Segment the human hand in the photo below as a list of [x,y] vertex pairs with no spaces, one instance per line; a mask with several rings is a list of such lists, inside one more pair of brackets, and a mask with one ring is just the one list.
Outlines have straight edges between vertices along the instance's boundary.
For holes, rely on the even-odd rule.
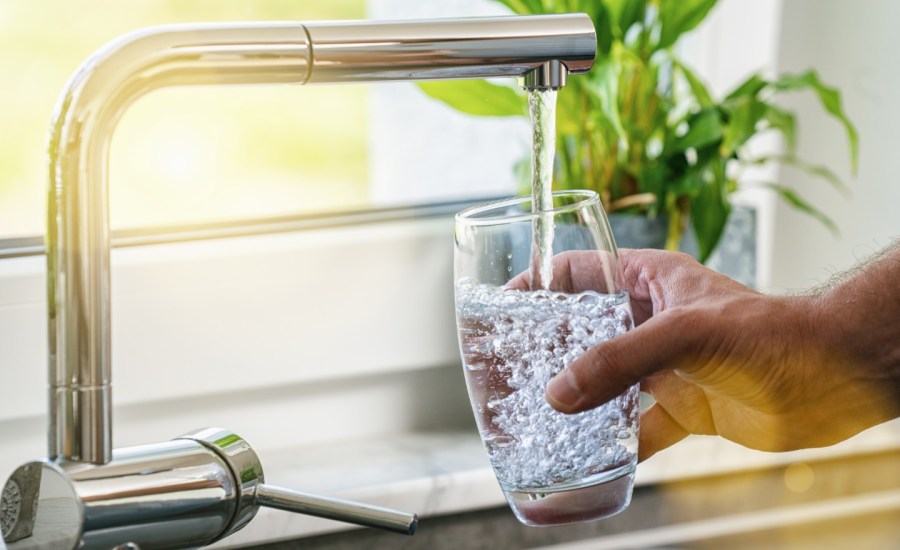
[[[546,393],[549,403],[561,412],[574,413],[601,405],[639,381],[657,402],[641,415],[639,457],[641,461],[691,434],[716,434],[753,449],[776,451],[830,445],[897,415],[897,397],[892,386],[883,384],[876,372],[851,350],[832,303],[815,297],[784,297],[763,295],[703,266],[685,254],[651,250],[622,250],[620,257],[625,286],[629,291],[637,329],[591,348],[551,382]],[[555,260],[554,278],[566,278],[565,272],[587,272],[579,263],[596,262],[596,255],[576,252]]]

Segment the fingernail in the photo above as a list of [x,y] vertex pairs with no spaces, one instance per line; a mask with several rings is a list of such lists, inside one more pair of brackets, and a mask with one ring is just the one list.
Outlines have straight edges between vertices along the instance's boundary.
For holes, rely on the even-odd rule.
[[552,379],[548,385],[546,392],[547,399],[554,408],[561,408],[568,409],[575,405],[581,397],[581,393],[576,384],[574,378],[569,370],[565,370]]

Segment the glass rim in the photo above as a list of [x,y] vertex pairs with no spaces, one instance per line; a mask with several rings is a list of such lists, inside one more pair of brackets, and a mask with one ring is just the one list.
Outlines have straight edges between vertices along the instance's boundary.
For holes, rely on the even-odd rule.
[[583,198],[571,203],[562,205],[542,212],[527,212],[512,214],[500,214],[479,218],[473,217],[495,209],[505,208],[528,201],[534,200],[531,195],[523,195],[501,199],[469,207],[455,214],[455,222],[473,226],[483,226],[531,221],[542,215],[566,213],[578,210],[594,204],[600,204],[598,193],[590,190],[562,190],[552,192],[553,197],[564,196],[579,196]]

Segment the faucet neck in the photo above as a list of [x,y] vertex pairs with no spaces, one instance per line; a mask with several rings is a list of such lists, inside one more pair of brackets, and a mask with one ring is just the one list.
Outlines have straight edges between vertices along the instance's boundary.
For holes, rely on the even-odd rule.
[[72,76],[57,106],[50,138],[50,178],[47,233],[50,409],[49,457],[104,465],[111,460],[111,392],[110,253],[107,168],[108,145],[118,120],[133,102],[151,91],[168,86],[267,83],[307,83],[529,76],[533,86],[562,86],[568,72],[587,72],[594,60],[596,41],[592,20],[584,14],[392,22],[288,23],[248,23],[155,27],[127,35],[97,52]]
[[49,457],[103,464],[111,460],[111,427],[110,250],[108,204],[107,160],[110,138],[122,114],[139,98],[153,90],[167,86],[260,83],[304,83],[308,76],[310,52],[306,33],[298,23],[250,24],[157,27],[127,35],[97,52],[72,76],[57,106],[50,136],[50,182],[48,202],[47,257],[50,410]]

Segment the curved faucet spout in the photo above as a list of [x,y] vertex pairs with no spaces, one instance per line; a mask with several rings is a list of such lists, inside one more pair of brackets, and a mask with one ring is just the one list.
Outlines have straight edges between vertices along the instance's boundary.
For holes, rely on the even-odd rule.
[[111,373],[109,237],[107,163],[109,144],[117,121],[133,102],[150,91],[167,86],[289,82],[304,83],[309,76],[310,54],[306,33],[298,23],[288,24],[253,24],[156,27],[127,35],[97,52],[72,77],[58,103],[50,136],[50,179],[46,241],[49,327],[49,457],[103,464],[111,460]]
[[50,138],[50,178],[47,233],[50,399],[49,457],[104,465],[111,460],[111,379],[110,280],[107,161],[110,140],[118,120],[133,102],[152,90],[168,86],[264,83],[309,83],[478,78],[501,76],[524,77],[526,87],[560,87],[568,74],[589,71],[597,48],[593,24],[586,14],[570,14],[395,22],[247,23],[156,27],[130,34],[101,49],[82,66],[67,85],[56,110]]

